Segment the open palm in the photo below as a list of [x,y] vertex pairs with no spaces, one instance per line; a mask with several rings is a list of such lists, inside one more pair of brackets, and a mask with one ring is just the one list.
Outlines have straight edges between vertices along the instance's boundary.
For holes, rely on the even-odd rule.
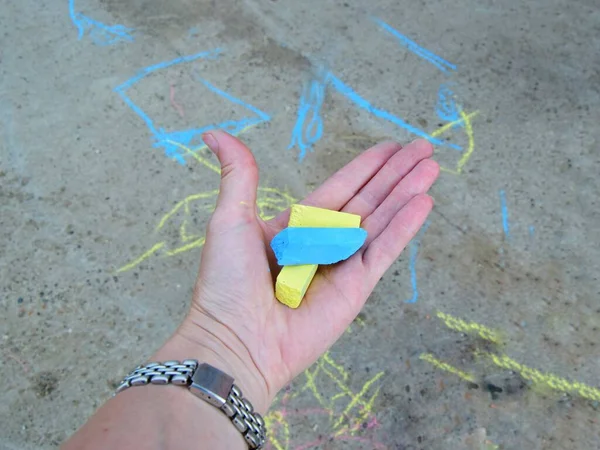
[[357,253],[344,262],[330,266],[320,266],[300,307],[294,310],[279,303],[274,297],[274,281],[278,271],[269,243],[276,233],[287,226],[289,210],[266,222],[258,217],[256,206],[258,171],[252,153],[237,139],[223,132],[215,131],[205,137],[205,141],[217,156],[221,164],[222,182],[217,206],[209,224],[189,322],[222,336],[227,348],[233,348],[232,339],[239,345],[235,355],[264,379],[267,395],[271,397],[311,364],[335,342],[360,311],[376,284],[423,224],[432,207],[432,199],[426,194],[440,172],[437,163],[430,159],[434,150],[427,141],[418,140],[404,147],[392,142],[382,143],[364,152],[332,176],[300,203],[361,215],[361,227],[368,232],[367,241]]

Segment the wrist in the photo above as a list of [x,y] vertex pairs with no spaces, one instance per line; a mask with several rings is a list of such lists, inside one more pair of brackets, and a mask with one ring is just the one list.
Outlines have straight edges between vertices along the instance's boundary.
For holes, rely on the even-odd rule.
[[209,318],[195,317],[193,311],[185,320],[173,336],[153,355],[152,359],[157,361],[195,359],[200,363],[207,363],[233,377],[237,386],[241,389],[244,397],[251,402],[255,410],[261,414],[265,414],[271,403],[272,399],[268,386],[264,378],[256,366],[244,345],[234,336],[220,324],[216,323]]
[[98,410],[90,421],[65,443],[63,450],[129,449],[162,450],[190,448],[190,442],[202,442],[201,448],[220,449],[249,449],[243,437],[236,429],[228,417],[213,406],[190,394],[187,390],[175,385],[158,386],[146,385],[127,389],[112,398]]

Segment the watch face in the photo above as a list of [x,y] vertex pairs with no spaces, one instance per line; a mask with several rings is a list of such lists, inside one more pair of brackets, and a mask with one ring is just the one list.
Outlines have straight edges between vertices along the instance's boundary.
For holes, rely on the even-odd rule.
[[233,386],[234,379],[230,376],[213,367],[205,363],[198,366],[192,377],[191,384],[189,390],[195,395],[201,398],[216,407],[220,408],[226,401]]

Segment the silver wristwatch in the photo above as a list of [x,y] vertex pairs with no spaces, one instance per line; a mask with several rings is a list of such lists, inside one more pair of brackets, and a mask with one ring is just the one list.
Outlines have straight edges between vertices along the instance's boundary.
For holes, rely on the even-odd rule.
[[139,366],[127,376],[123,380],[117,389],[116,394],[134,386],[140,386],[150,384],[160,385],[171,384],[186,386],[193,394],[219,409],[231,420],[233,424],[244,437],[250,449],[262,449],[266,440],[266,430],[264,421],[261,415],[253,411],[253,407],[250,402],[242,397],[242,392],[234,383],[234,379],[230,376],[210,365],[205,363],[199,365],[197,360],[185,360],[181,361],[169,361],[162,363],[151,363],[144,366]]

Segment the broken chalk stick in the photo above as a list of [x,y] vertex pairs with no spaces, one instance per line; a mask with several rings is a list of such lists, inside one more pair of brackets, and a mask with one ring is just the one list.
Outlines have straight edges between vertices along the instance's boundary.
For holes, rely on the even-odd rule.
[[274,237],[271,244],[279,265],[326,264],[334,264],[350,257],[364,244],[368,232],[360,228],[315,228],[291,227],[283,230]]
[[[284,266],[278,276],[276,282],[276,298],[282,303],[292,308],[298,308],[317,270],[318,265],[302,265],[298,266]],[[357,215],[339,212],[313,207],[301,205],[292,205],[291,212],[288,224],[291,227],[342,227],[347,228],[360,227],[361,217]]]
[[276,297],[278,301],[291,308],[298,308],[319,266],[315,264],[307,265],[284,266],[278,276],[276,283]]

